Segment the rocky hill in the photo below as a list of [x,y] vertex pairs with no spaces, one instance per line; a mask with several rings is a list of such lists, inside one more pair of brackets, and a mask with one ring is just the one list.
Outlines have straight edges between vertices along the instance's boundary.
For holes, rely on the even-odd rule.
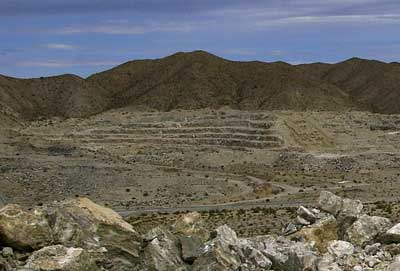
[[172,225],[153,228],[143,235],[139,235],[134,228],[113,211],[99,206],[87,199],[74,199],[26,210],[17,205],[7,205],[0,210],[0,270],[40,271],[45,270],[50,271],[141,270],[156,271],[179,270],[184,271],[188,270],[199,271],[205,270],[246,271],[258,270],[297,271],[359,270],[392,271],[400,270],[400,224],[395,225],[387,218],[369,215],[364,212],[362,202],[341,198],[327,191],[321,191],[318,203],[319,209],[309,209],[302,206],[298,209],[296,220],[285,227],[282,236],[267,235],[242,238],[226,225],[221,226],[211,232],[206,228],[198,213],[189,213],[182,216]]
[[319,63],[307,65],[301,65],[297,67],[301,69],[306,73],[314,75],[318,79],[325,81],[334,85],[341,89],[348,94],[351,99],[352,103],[357,105],[361,109],[381,113],[398,113],[400,110],[399,98],[400,100],[400,67],[397,62],[389,64],[377,61],[353,58],[337,64],[325,64]]
[[86,79],[71,75],[32,79],[19,79],[0,76],[0,105],[12,115],[28,119],[55,117],[83,117],[115,108],[128,106],[138,109],[152,109],[164,111],[176,109],[192,109],[227,106],[237,109],[252,110],[263,110],[286,109],[303,111],[308,110],[365,110],[382,113],[400,113],[400,67],[398,63],[388,63],[359,59],[352,59],[336,64],[327,64],[319,63],[295,66],[281,62],[270,63],[258,62],[238,62],[226,60],[202,51],[188,53],[178,53],[162,59],[131,61],[104,72],[93,75]]

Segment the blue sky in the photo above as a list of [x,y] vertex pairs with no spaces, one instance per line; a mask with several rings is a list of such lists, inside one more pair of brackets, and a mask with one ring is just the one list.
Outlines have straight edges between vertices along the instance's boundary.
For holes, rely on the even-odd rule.
[[211,0],[63,0],[0,0],[0,74],[26,78],[71,73],[84,77],[133,59],[158,58],[180,51],[205,50],[229,59],[238,60],[286,61],[294,64],[313,62],[337,62],[352,57],[357,57],[380,60],[388,62],[400,62],[400,0],[394,0]]

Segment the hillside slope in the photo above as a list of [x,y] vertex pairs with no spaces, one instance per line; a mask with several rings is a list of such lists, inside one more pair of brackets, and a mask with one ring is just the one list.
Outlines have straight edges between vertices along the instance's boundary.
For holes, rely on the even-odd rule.
[[104,72],[93,75],[86,79],[73,75],[64,75],[52,77],[32,79],[19,79],[0,76],[0,104],[2,109],[0,115],[15,118],[33,119],[41,117],[83,117],[115,108],[129,106],[139,109],[152,109],[166,111],[176,109],[195,109],[209,107],[229,106],[236,109],[253,110],[273,110],[277,109],[304,110],[366,110],[383,113],[400,113],[400,65],[396,63],[387,64],[382,62],[357,59],[352,59],[336,64],[328,64],[318,63],[294,66],[281,62],[270,63],[258,62],[238,62],[226,60],[202,51],[196,51],[189,53],[178,53],[162,59],[131,61]]
[[353,104],[357,104],[360,109],[366,110],[379,113],[400,113],[400,65],[397,63],[391,63],[389,64],[372,60],[366,60],[357,58],[353,58],[337,64],[323,64],[319,63],[306,65],[301,65],[298,67],[306,73],[314,76],[314,77],[332,84],[346,92],[350,97]]
[[179,53],[161,60],[147,61],[132,61],[105,72],[94,75],[88,78],[88,82],[99,85],[106,89],[112,100],[112,107],[118,107],[128,105],[143,105],[160,110],[183,109],[193,109],[226,105],[240,109],[291,109],[295,110],[320,109],[326,109],[335,110],[349,107],[347,95],[338,88],[315,78],[309,77],[290,65],[282,63],[242,62],[235,62],[226,60],[201,51],[190,53]]

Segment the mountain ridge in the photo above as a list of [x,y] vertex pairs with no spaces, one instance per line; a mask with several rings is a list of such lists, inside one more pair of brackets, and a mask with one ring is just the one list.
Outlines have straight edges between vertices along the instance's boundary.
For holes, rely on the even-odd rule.
[[112,109],[128,106],[166,111],[177,109],[197,109],[211,107],[229,106],[233,108],[247,110],[362,110],[380,113],[400,113],[400,68],[399,64],[356,58],[352,58],[335,64],[317,63],[293,65],[280,61],[271,63],[259,61],[234,61],[225,59],[203,51],[179,52],[166,57],[152,60],[148,59],[129,61],[105,71],[93,74],[85,79],[72,74],[26,79],[21,79],[0,75],[0,104],[8,107],[10,111],[24,119],[30,119],[56,117],[85,117]]

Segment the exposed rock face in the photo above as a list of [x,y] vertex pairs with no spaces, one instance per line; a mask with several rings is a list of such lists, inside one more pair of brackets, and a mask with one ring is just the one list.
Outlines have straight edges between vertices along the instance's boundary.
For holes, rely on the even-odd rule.
[[181,236],[179,239],[181,244],[182,254],[182,259],[186,262],[191,263],[202,254],[203,247],[203,243],[201,239],[199,237],[195,236]]
[[68,248],[61,245],[56,245],[43,248],[33,253],[29,258],[25,266],[26,270],[39,271],[44,271],[42,270],[51,271],[93,271],[100,270],[96,265],[94,260],[84,249],[80,248]]
[[253,246],[252,242],[246,239],[242,239],[238,238],[235,232],[227,226],[225,225],[216,229],[215,234],[216,237],[210,241],[206,243],[202,255],[193,263],[193,271],[208,270],[261,270],[269,270],[272,264],[271,260],[261,251]]
[[110,209],[99,206],[87,199],[82,198],[67,201],[51,206],[44,208],[51,223],[54,238],[57,242],[67,246],[71,246],[89,248],[96,248],[105,247],[109,254],[113,254],[115,258],[120,258],[122,254],[125,261],[127,257],[132,261],[139,256],[142,239],[136,232],[131,225],[126,222],[116,213]]
[[[224,225],[211,232],[206,229],[199,213],[192,213],[184,215],[171,226],[160,226],[150,230],[144,236],[139,236],[134,229],[112,210],[101,207],[86,199],[76,199],[56,203],[26,211],[15,205],[8,205],[0,210],[0,271],[107,271],[204,271],[250,271],[263,270],[286,271],[400,271],[400,260],[399,225],[391,228],[391,223],[387,218],[363,215],[362,204],[356,201],[340,198],[329,192],[323,192],[319,201],[322,208],[328,212],[300,207],[297,212],[297,217],[291,229],[293,233],[283,236],[270,235],[241,238],[228,226]],[[375,240],[383,240],[392,244],[378,244]],[[347,233],[343,237],[340,232]]]
[[354,251],[354,247],[351,243],[344,241],[339,240],[335,240],[328,243],[328,251],[329,253],[337,258],[343,258],[347,256],[353,255]]
[[341,211],[343,202],[343,199],[328,191],[321,191],[319,199],[318,204],[321,209],[335,216]]
[[346,232],[348,239],[354,244],[361,246],[363,246],[386,232],[390,228],[392,224],[390,220],[386,218],[374,216],[364,215],[358,219]]
[[36,210],[30,212],[23,210],[19,205],[10,204],[0,210],[0,239],[2,239],[5,244],[18,249],[22,249],[35,250],[49,245],[53,243],[53,235],[48,221],[42,211]]
[[316,219],[315,214],[306,208],[302,206],[301,205],[297,211],[298,217],[304,220],[309,224],[314,223]]
[[385,241],[390,243],[395,242],[400,242],[400,224],[397,224],[391,228],[385,233],[384,237],[383,237]]
[[150,270],[157,270],[164,271],[173,270],[182,271],[187,270],[186,264],[185,264],[180,256],[181,254],[177,237],[173,235],[170,231],[163,227],[157,227],[146,234],[145,239],[149,243],[144,249],[143,259],[144,265],[143,269],[147,268]]
[[205,226],[200,214],[200,213],[196,212],[192,212],[187,214],[186,214],[181,217],[177,220],[173,226],[175,231],[182,234],[190,236],[196,236],[200,238],[201,240],[206,241],[210,238],[210,233]]
[[338,225],[336,219],[332,216],[327,216],[316,223],[308,227],[303,228],[296,234],[305,240],[314,243],[315,247],[321,252],[327,252],[328,242],[338,239]]

